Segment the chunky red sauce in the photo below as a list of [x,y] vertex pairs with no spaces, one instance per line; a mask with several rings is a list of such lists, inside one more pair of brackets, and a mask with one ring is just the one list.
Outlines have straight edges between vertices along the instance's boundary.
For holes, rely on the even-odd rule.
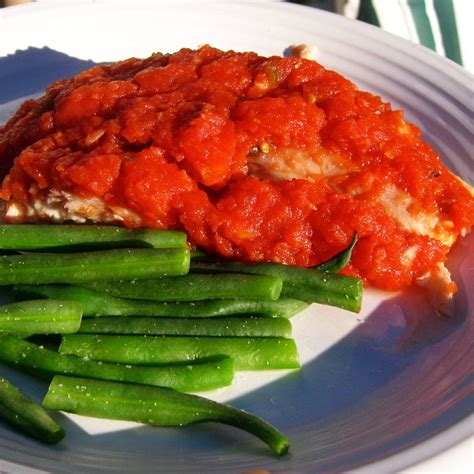
[[[132,59],[107,66],[100,66],[48,87],[45,97],[25,103],[13,119],[0,130],[0,163],[5,171],[15,162],[3,184],[1,198],[25,205],[56,189],[84,198],[99,197],[112,209],[121,207],[131,211],[122,222],[129,227],[144,226],[186,230],[193,245],[229,257],[252,261],[275,261],[306,266],[316,264],[346,247],[356,230],[360,236],[349,272],[360,276],[379,288],[393,289],[404,287],[445,259],[448,248],[436,239],[403,228],[379,201],[380,192],[389,184],[411,195],[410,213],[435,213],[449,223],[449,230],[454,237],[473,225],[474,205],[470,193],[440,162],[434,151],[420,139],[420,131],[378,97],[359,90],[349,80],[313,61],[297,58],[261,57],[254,53],[223,52],[207,46],[195,51],[184,49],[173,55],[155,55],[144,60]],[[316,156],[323,150],[349,166],[338,175],[312,175],[310,179],[277,180],[249,175],[249,157],[254,160],[280,149],[300,150]],[[406,252],[415,246],[417,250],[407,263]]]

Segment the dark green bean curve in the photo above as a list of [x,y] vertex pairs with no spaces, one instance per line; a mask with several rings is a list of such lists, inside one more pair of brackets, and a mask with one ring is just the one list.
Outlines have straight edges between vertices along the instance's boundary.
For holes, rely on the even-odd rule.
[[189,274],[171,278],[161,278],[150,280],[115,282],[90,282],[83,285],[103,293],[118,297],[133,299],[142,299],[158,301],[195,301],[211,299],[237,299],[241,298],[250,299],[264,299],[277,300],[280,295],[282,287],[282,280],[273,276],[250,275],[221,274],[215,275]]
[[188,273],[190,254],[188,249],[114,249],[101,251],[61,254],[33,254],[6,256],[0,256],[0,285],[62,283],[81,283],[100,280],[114,280],[154,278],[167,275],[180,275]]
[[363,282],[357,278],[305,268],[274,263],[261,263],[253,264],[225,261],[219,262],[191,261],[191,271],[207,273],[235,272],[278,277],[282,279],[283,285],[281,296],[302,300],[311,303],[320,303],[339,307],[356,312],[360,311],[363,288]]
[[186,247],[186,233],[175,231],[148,229],[128,229],[114,226],[96,225],[56,225],[52,224],[44,225],[33,224],[35,225],[23,224],[19,225],[0,225],[0,249],[64,251],[78,251],[125,247],[176,248]]
[[234,361],[226,356],[218,356],[195,362],[176,365],[156,366],[141,366],[106,363],[81,358],[74,355],[64,355],[41,347],[13,336],[0,336],[0,360],[13,366],[21,368],[29,372],[44,377],[58,374],[78,376],[132,383],[136,383],[173,388],[177,390],[189,392],[210,390],[221,387],[230,385],[234,375]]
[[41,406],[25,395],[6,379],[0,375],[0,418],[4,419],[19,430],[47,444],[54,444],[59,442],[65,435],[64,431],[48,414]]
[[18,302],[0,306],[0,334],[7,333],[22,335],[45,334],[53,334],[76,333],[80,326],[82,315],[82,308],[80,304],[74,301],[60,300],[34,300],[28,301]]
[[123,334],[162,335],[196,336],[233,337],[291,337],[291,324],[288,319],[282,318],[250,317],[206,318],[169,318],[165,317],[155,318],[147,317],[143,318],[137,317],[133,318],[115,317],[102,318],[100,317],[83,320],[78,332],[93,334]]
[[348,247],[343,250],[328,260],[312,267],[311,268],[321,271],[334,273],[338,272],[344,268],[349,262],[351,258],[353,250],[358,240],[358,236],[356,232]]
[[70,354],[108,362],[115,362],[129,364],[156,364],[181,362],[204,358],[219,354],[227,355],[235,360],[235,370],[257,370],[295,368],[299,367],[297,348],[294,340],[282,338],[248,337],[156,336],[110,335],[74,334],[63,336],[59,351],[63,354]]
[[282,298],[275,300],[220,299],[191,302],[158,302],[142,300],[129,300],[100,293],[88,288],[70,285],[18,285],[13,287],[13,296],[16,301],[20,301],[39,298],[64,299],[72,300],[81,304],[84,316],[136,316],[159,317],[163,316],[174,317],[213,317],[237,315],[253,315],[289,318],[303,310],[309,305],[305,302],[288,298]]
[[279,456],[286,454],[289,448],[289,442],[278,430],[258,417],[238,409],[193,395],[180,393],[169,389],[60,376],[53,379],[43,403],[44,407],[94,417],[125,420],[143,423],[155,426],[182,426],[202,422],[215,422],[230,425],[249,432],[263,441]]
[[342,275],[330,274],[317,270],[294,266],[290,266],[276,263],[259,263],[253,264],[249,263],[224,261],[215,263],[197,262],[192,261],[189,269],[193,272],[214,273],[236,273],[271,276],[282,279],[283,282],[315,287],[327,291],[347,294],[351,296],[356,296],[359,292],[359,280],[355,278]]
[[310,286],[295,284],[287,282],[284,285],[282,291],[282,296],[302,300],[308,302],[313,302],[341,308],[354,312],[359,312],[361,308],[363,286],[360,280],[360,293],[356,296],[351,296],[341,293],[332,293]]

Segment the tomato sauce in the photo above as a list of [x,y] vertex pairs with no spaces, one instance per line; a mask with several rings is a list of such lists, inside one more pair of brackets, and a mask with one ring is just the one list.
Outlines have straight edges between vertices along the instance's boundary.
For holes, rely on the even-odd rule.
[[[446,259],[450,244],[402,225],[381,201],[380,196],[390,185],[411,198],[406,211],[414,216],[436,214],[454,238],[470,229],[474,220],[474,204],[470,192],[442,165],[434,150],[421,140],[418,128],[403,121],[403,114],[370,93],[360,91],[352,82],[315,62],[300,58],[262,57],[254,53],[223,52],[205,45],[197,51],[184,49],[172,55],[156,54],[144,60],[133,59],[95,68],[50,86],[43,98],[27,102],[0,131],[0,162],[3,171],[9,170],[0,193],[7,202],[28,203],[45,197],[50,191],[67,193],[82,199],[99,198],[107,207],[129,209],[131,218],[122,218],[123,225],[186,230],[193,245],[226,257],[250,261],[272,261],[308,266],[322,262],[348,245],[355,231],[360,235],[351,264],[344,272],[363,277],[368,283],[384,289],[402,289]],[[351,165],[346,170],[283,180],[249,174],[249,156],[264,162],[268,154],[281,149],[297,150],[309,156],[327,156],[335,156]]]

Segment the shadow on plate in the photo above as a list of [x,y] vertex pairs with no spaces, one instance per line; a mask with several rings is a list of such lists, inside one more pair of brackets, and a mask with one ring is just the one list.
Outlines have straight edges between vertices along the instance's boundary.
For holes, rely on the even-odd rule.
[[82,60],[51,49],[47,47],[39,48],[31,47],[25,50],[17,51],[13,54],[5,57],[0,57],[0,104],[8,102],[42,91],[53,82],[75,75],[98,64],[89,60]]

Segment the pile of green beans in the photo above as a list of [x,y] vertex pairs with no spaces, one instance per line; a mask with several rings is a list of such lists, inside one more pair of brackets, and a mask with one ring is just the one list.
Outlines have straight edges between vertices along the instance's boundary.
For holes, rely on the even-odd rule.
[[[14,303],[0,308],[0,361],[42,378],[52,379],[43,407],[92,416],[141,422],[157,426],[178,426],[207,421],[224,423],[248,431],[267,443],[277,456],[285,454],[289,447],[288,440],[273,427],[255,416],[234,408],[182,392],[204,391],[230,385],[236,370],[298,369],[299,361],[295,342],[291,337],[290,318],[314,302],[329,304],[353,311],[360,311],[362,284],[358,279],[335,274],[349,262],[357,235],[348,247],[328,261],[309,269],[269,263],[259,264],[220,261],[186,248],[186,235],[180,232],[143,229],[131,230],[109,226],[39,225],[0,225],[0,249],[7,253],[14,250],[21,254],[0,256],[0,286],[13,285]],[[19,429],[47,443],[58,442],[65,434],[41,407],[22,394],[4,379],[0,379],[0,415]],[[58,350],[47,349],[25,338],[38,334],[60,334],[62,338]]]

